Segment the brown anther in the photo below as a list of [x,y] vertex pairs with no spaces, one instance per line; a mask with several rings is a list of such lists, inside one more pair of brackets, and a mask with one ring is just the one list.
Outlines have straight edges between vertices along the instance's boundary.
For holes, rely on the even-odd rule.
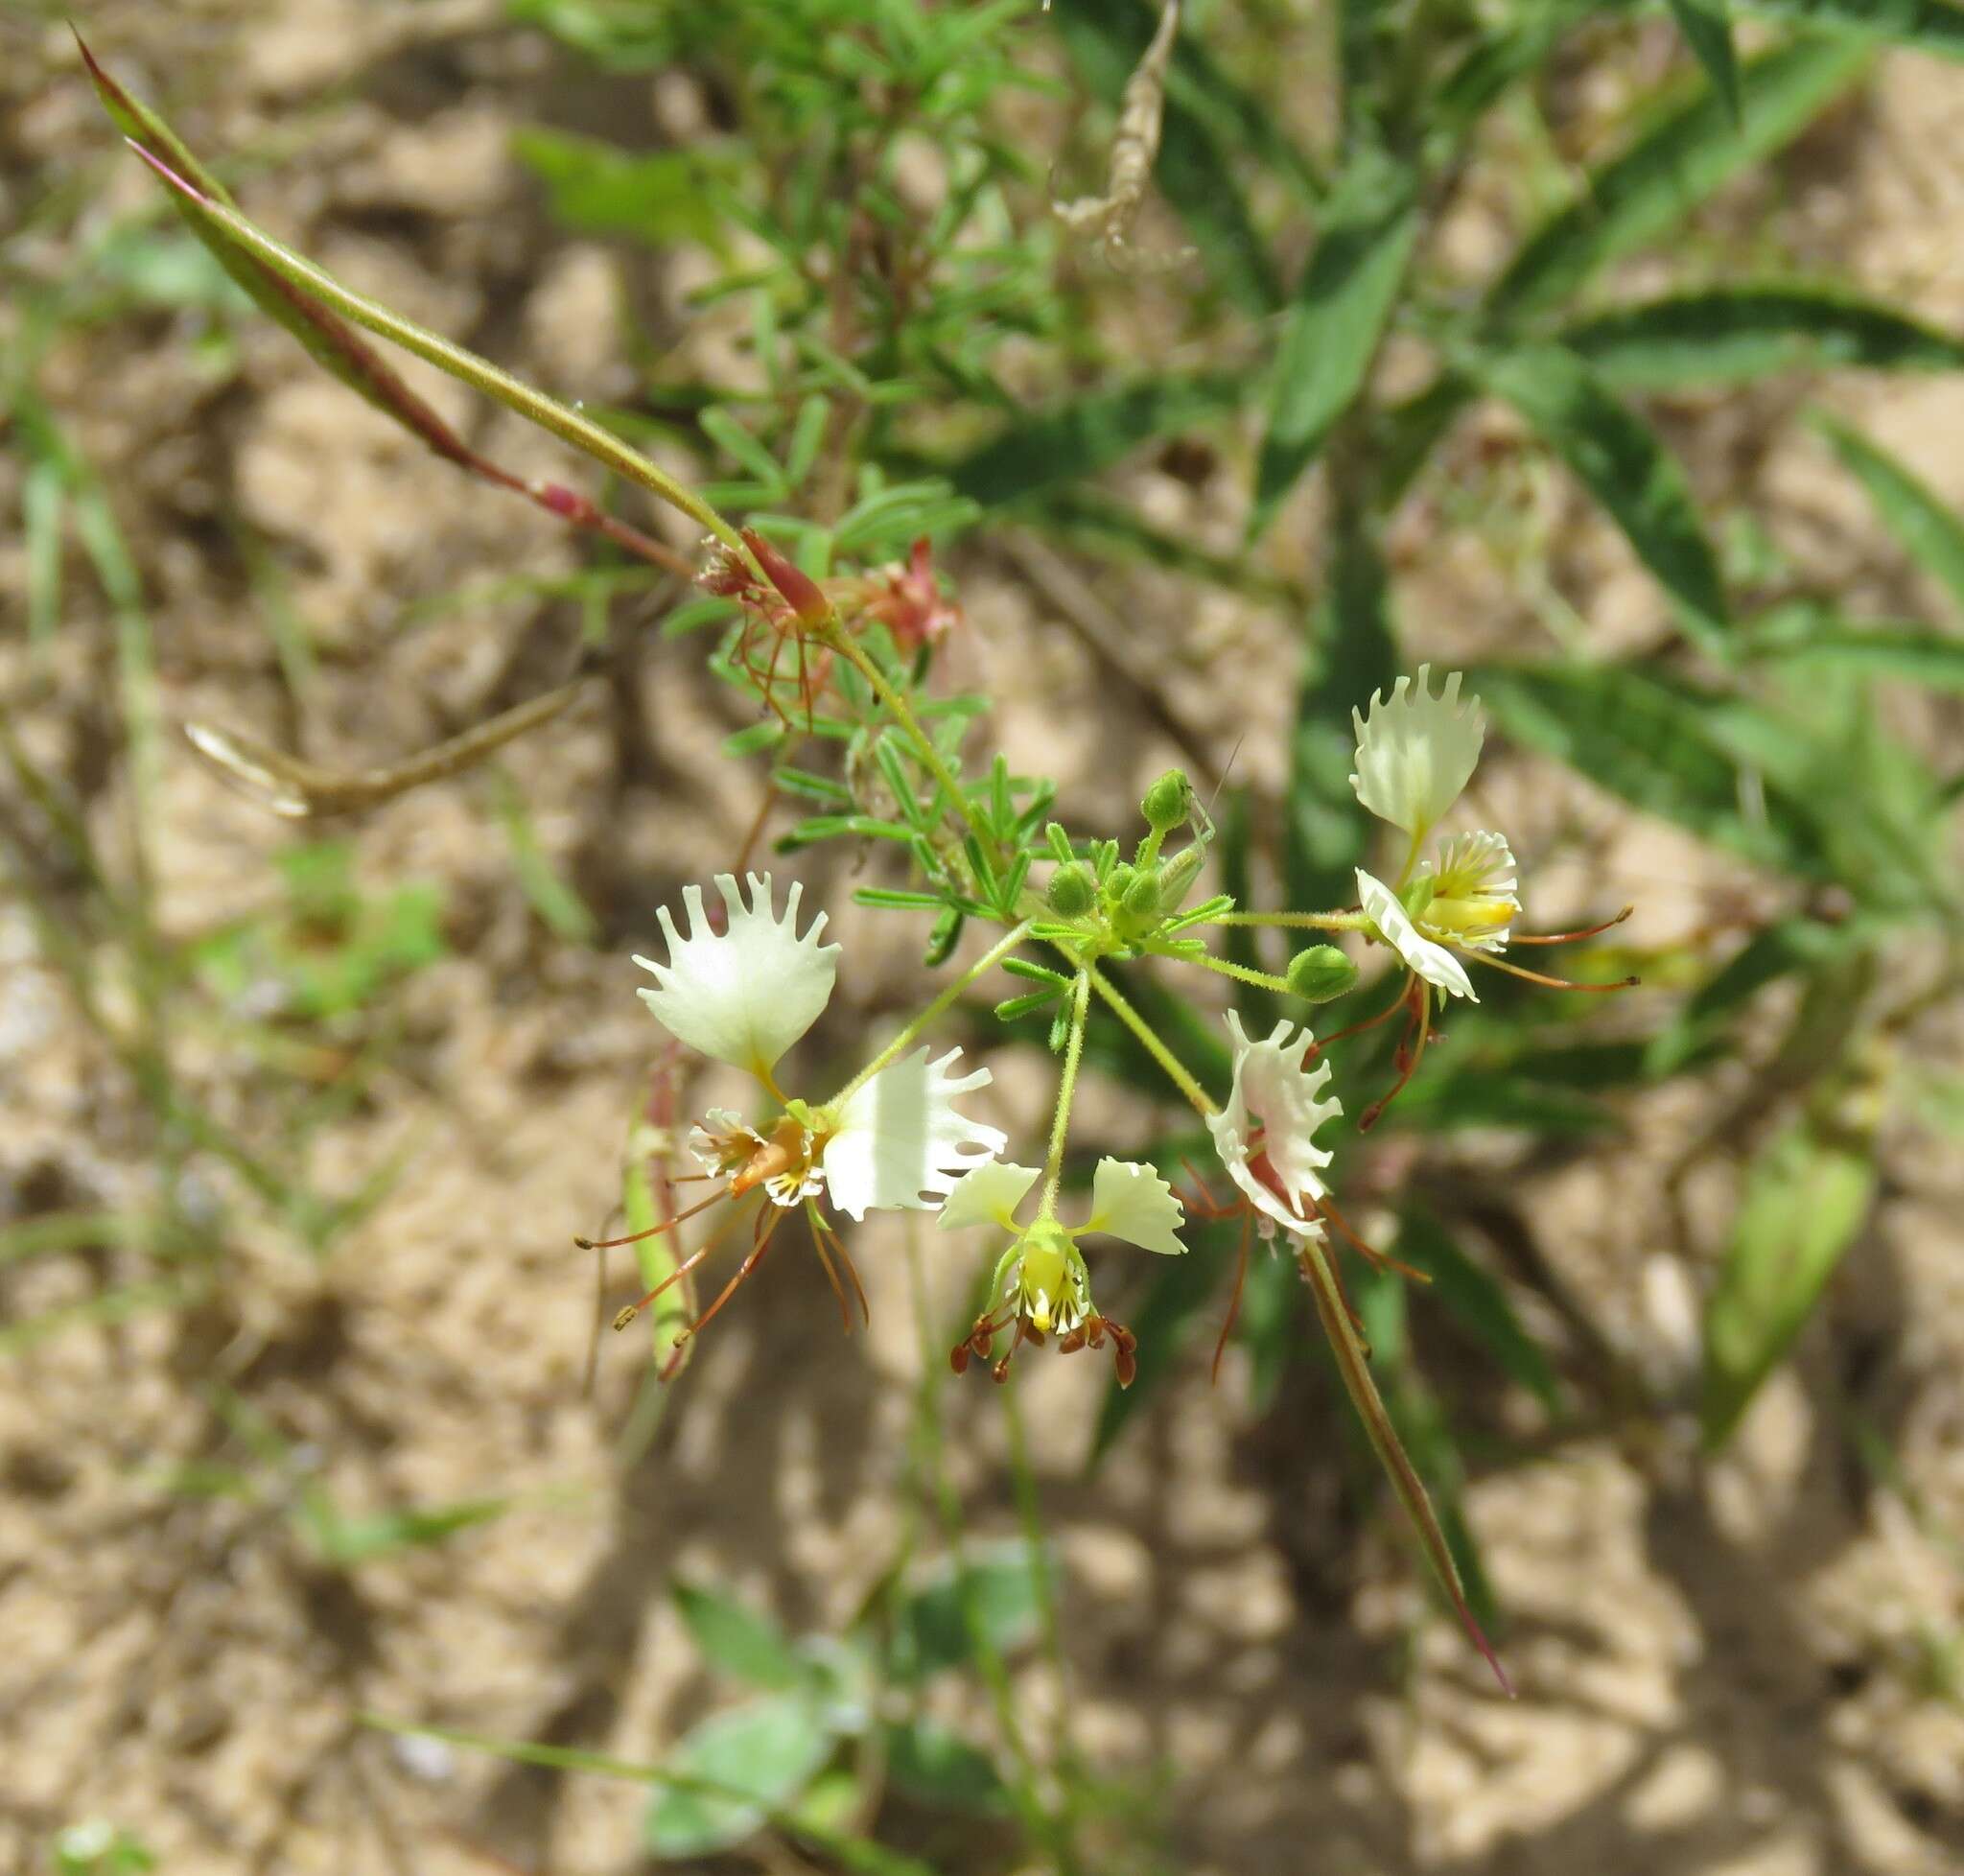
[[1009,1374],[1014,1348],[1010,1354],[1006,1354],[993,1366],[991,1372],[993,1380],[999,1385],[1006,1384]]
[[1133,1349],[1122,1346],[1114,1348],[1114,1370],[1117,1382],[1121,1389],[1128,1389],[1135,1378],[1137,1366]]
[[949,1352],[949,1363],[952,1371],[957,1376],[966,1373],[970,1360],[970,1348],[969,1343],[964,1342],[956,1345]]
[[627,1327],[639,1313],[638,1306],[630,1304],[620,1310],[612,1320],[612,1328],[618,1332]]
[[1060,1339],[1058,1346],[1060,1353],[1071,1353],[1081,1349],[1087,1345],[1087,1334],[1085,1326],[1081,1325]]

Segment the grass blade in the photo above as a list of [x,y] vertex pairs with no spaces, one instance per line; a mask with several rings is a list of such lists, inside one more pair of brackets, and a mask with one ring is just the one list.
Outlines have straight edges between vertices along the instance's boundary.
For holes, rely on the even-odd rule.
[[1725,105],[1736,128],[1742,120],[1738,65],[1724,0],[1670,0],[1671,10],[1684,39],[1711,81],[1714,89]]
[[1241,374],[1221,373],[1191,377],[1158,377],[1087,394],[1017,419],[1006,431],[946,471],[958,493],[989,508],[1093,475],[1114,464],[1141,444],[1217,419],[1240,406],[1247,385]]

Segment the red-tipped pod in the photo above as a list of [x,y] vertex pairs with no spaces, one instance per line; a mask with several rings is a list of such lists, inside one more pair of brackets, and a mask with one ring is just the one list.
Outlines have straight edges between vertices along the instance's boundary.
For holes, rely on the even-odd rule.
[[799,622],[810,628],[823,624],[831,617],[831,606],[817,583],[754,529],[743,529],[742,540],[779,594],[789,604]]

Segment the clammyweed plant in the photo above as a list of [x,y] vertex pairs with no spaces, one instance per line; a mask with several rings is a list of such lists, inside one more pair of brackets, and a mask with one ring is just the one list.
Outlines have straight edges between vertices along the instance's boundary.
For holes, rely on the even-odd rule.
[[[1868,679],[1964,688],[1955,638],[1921,625],[1853,619],[1740,524],[1717,541],[1641,398],[1707,396],[1807,364],[1929,372],[1964,365],[1960,341],[1830,281],[1746,276],[1698,218],[1858,90],[1880,42],[1964,47],[1964,9],[1828,0],[1629,5],[1335,0],[1318,135],[1298,141],[1285,100],[1230,77],[1234,9],[1062,0],[1049,16],[1080,82],[1111,115],[1085,114],[1094,184],[1043,200],[1044,163],[1000,131],[995,96],[1026,82],[1009,35],[1028,7],[520,0],[513,10],[616,71],[690,68],[728,106],[731,135],[644,156],[541,132],[523,151],[569,225],[657,240],[750,237],[708,293],[747,306],[755,383],[680,385],[603,424],[352,292],[255,227],[161,121],[97,70],[105,104],[231,276],[342,379],[470,474],[548,508],[613,552],[696,581],[664,627],[716,632],[712,666],[757,709],[730,756],[770,758],[755,827],[710,899],[692,887],[642,992],[676,1044],[753,1075],[759,1109],[687,1114],[671,1051],[632,1152],[667,1169],[627,1193],[660,1372],[670,1373],[799,1210],[851,1321],[857,1282],[839,1214],[923,1209],[994,1259],[984,1308],[950,1355],[1004,1373],[1026,1342],[1108,1349],[1121,1389],[1201,1304],[1162,1280],[1127,1328],[1097,1306],[1101,1235],[1161,1255],[1176,1273],[1201,1218],[1238,1224],[1242,1283],[1301,1282],[1367,1433],[1461,1611],[1464,1525],[1426,1501],[1457,1465],[1404,1355],[1402,1271],[1415,1269],[1555,1419],[1572,1389],[1420,1191],[1399,1206],[1394,1259],[1364,1242],[1333,1190],[1369,1129],[1514,1126],[1571,1142],[1614,1124],[1608,1098],[1713,1061],[1764,987],[1795,983],[1799,1006],[1712,1146],[1746,1161],[1745,1195],[1710,1290],[1692,1409],[1716,1446],[1800,1330],[1870,1204],[1876,1127],[1906,1084],[1895,1045],[1923,1010],[1958,988],[1958,885],[1944,854],[1960,787],[1885,734]],[[1279,908],[1256,903],[1248,815],[1173,771],[1145,795],[1142,831],[1079,826],[1048,781],[972,755],[987,700],[946,692],[939,655],[962,623],[936,555],[952,534],[997,523],[1297,606],[1304,638],[1274,858]],[[1492,715],[1497,729],[1772,881],[1780,907],[1722,959],[1707,940],[1587,954],[1578,990],[1645,977],[1688,993],[1605,1037],[1565,1027],[1574,999],[1518,962],[1521,874],[1506,831],[1451,829]],[[1518,567],[1539,654],[1438,675],[1400,653],[1392,528],[1409,512],[1478,527],[1484,481],[1450,447],[1467,412],[1498,404],[1519,428],[1493,452],[1521,476],[1557,465],[1592,500],[1663,597],[1653,638],[1629,656],[1593,654],[1534,554]],[[977,925],[991,942],[840,1088],[812,1089],[779,1071],[831,993],[840,959],[800,894],[753,867],[779,803],[812,810],[774,842],[780,855],[836,840],[891,849],[897,877],[855,896],[922,923],[937,968]],[[703,529],[703,551],[682,556],[575,490],[508,476],[416,401],[357,330],[375,332],[519,411]],[[1244,414],[1256,430],[1244,551],[1206,551],[1095,485],[1131,454]],[[1082,1198],[1064,1191],[1077,1090],[1095,1062],[1154,1070],[1188,1104],[1231,1196],[1106,1157]],[[566,706],[569,685],[404,764],[354,776],[312,768],[231,730],[195,726],[199,753],[282,813],[359,808],[466,766]],[[1047,1033],[1058,1088],[1047,1137],[1023,1149],[961,1111],[986,1075],[940,1047],[993,971],[1029,986],[994,1005],[1009,1034]],[[1843,423],[1819,427],[1908,552],[1964,598],[1964,530],[1913,478]],[[1579,163],[1542,109],[1550,70],[1681,30],[1684,49],[1655,91],[1621,93]],[[1139,293],[1178,293],[1207,368],[1096,355],[1075,313]],[[1487,278],[1456,269],[1441,232],[1483,176],[1509,197],[1526,232]],[[1562,1316],[1596,1360],[1602,1418],[1670,1407],[1570,1295]],[[1258,557],[1316,469],[1328,496],[1312,593]],[[1359,980],[1342,940],[1391,957],[1381,1001],[1361,1020],[1306,1023]],[[622,437],[674,429],[724,475],[685,482]],[[1936,933],[1940,969],[1906,985],[1882,967],[1902,932]],[[1670,288],[1616,298],[1617,264],[1671,248]],[[1194,971],[1226,979],[1235,1007],[1218,1023],[1171,985]],[[1034,405],[998,354],[1010,337],[1038,351],[1045,390]],[[907,175],[924,141],[946,175],[924,210]],[[674,1204],[685,1133],[708,1196]],[[1263,929],[1300,949],[1278,970],[1256,950]],[[730,1272],[704,1308],[693,1281],[720,1255]],[[1183,223],[1184,246],[1152,231],[1157,198]],[[1734,47],[1731,13],[1763,22],[1749,57]]]

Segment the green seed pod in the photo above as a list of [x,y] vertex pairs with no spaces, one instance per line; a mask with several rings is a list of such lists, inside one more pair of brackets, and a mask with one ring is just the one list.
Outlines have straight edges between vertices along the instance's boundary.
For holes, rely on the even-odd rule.
[[1291,960],[1285,976],[1290,994],[1309,1002],[1323,1002],[1344,995],[1355,985],[1359,975],[1358,966],[1335,945],[1323,944],[1302,950]]
[[1141,803],[1141,813],[1148,826],[1157,832],[1167,832],[1179,826],[1187,819],[1192,800],[1192,786],[1183,770],[1173,768],[1163,773],[1148,789]]
[[1160,871],[1159,909],[1170,914],[1180,908],[1204,863],[1205,849],[1197,843],[1185,848],[1166,861]]
[[1134,919],[1143,920],[1157,918],[1162,903],[1162,879],[1158,869],[1150,867],[1137,871],[1124,890],[1120,902],[1125,914]]
[[1074,861],[1066,866],[1060,866],[1048,882],[1045,897],[1048,907],[1061,918],[1071,919],[1082,917],[1091,909],[1097,899],[1096,881],[1089,868],[1083,861]]

